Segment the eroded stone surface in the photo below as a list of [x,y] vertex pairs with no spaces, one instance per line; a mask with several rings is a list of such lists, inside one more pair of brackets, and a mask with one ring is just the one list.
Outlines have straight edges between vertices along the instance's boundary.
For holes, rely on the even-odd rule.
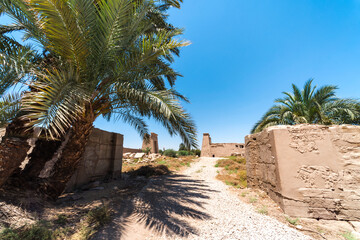
[[293,216],[341,220],[360,220],[360,127],[347,125],[341,126],[299,125],[295,126],[281,126],[269,128],[260,133],[246,136],[246,152],[248,179],[248,186],[265,190],[281,207],[286,213]]

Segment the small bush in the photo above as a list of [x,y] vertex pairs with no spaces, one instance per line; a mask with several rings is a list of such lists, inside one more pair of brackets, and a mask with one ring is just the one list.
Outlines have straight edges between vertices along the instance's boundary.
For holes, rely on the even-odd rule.
[[177,157],[176,151],[172,149],[168,149],[164,151],[163,155],[167,156],[168,157],[175,157],[173,158]]
[[286,219],[290,224],[295,226],[295,224],[296,226],[299,220],[298,218],[294,219],[293,219],[289,217],[285,217]]
[[216,167],[221,167],[225,169],[223,170],[221,174],[217,175],[217,178],[222,181],[229,185],[233,186],[237,188],[246,188],[247,186],[246,162],[244,158],[240,157],[233,156],[224,159],[218,160],[215,166]]
[[189,152],[185,150],[180,150],[182,151],[178,151],[177,154],[179,156],[188,156],[191,154]]
[[345,232],[340,235],[342,236],[347,240],[358,240],[358,238],[353,234],[349,231]]
[[192,149],[190,152],[191,155],[196,156],[201,156],[201,150],[197,149]]
[[257,198],[255,197],[250,197],[249,200],[250,203],[256,203],[257,202]]
[[52,238],[52,232],[49,227],[41,223],[36,223],[38,224],[30,225],[29,227],[25,227],[19,234],[20,238],[18,239],[27,240],[51,240]]
[[87,215],[87,220],[88,224],[93,225],[97,228],[103,226],[107,224],[111,221],[111,211],[107,205],[103,205],[103,206],[90,210]]
[[159,165],[165,165],[166,163],[166,161],[165,160],[162,160],[157,162]]
[[262,208],[257,209],[257,212],[264,215],[268,215],[268,210],[267,206],[262,206]]
[[20,239],[20,238],[17,232],[16,233],[13,229],[9,228],[6,228],[0,232],[0,240],[16,240]]
[[56,217],[58,218],[54,221],[54,223],[62,226],[66,225],[67,221],[68,223],[67,216],[63,214],[60,214]]
[[146,149],[142,149],[142,150],[145,154],[149,154],[151,151],[151,147],[147,147]]
[[159,154],[163,155],[164,152],[161,148],[159,151]]

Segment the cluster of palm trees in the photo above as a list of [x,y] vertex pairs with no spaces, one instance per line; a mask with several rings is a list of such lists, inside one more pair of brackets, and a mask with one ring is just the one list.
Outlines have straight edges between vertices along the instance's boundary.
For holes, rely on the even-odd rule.
[[[178,56],[182,47],[187,46],[189,42],[180,40],[183,30],[172,25],[167,20],[167,10],[171,7],[180,8],[181,0],[0,0],[0,14],[5,14],[13,19],[13,24],[0,26],[0,109],[0,125],[7,125],[6,134],[3,138],[0,147],[0,186],[4,184],[16,171],[30,147],[26,141],[33,136],[33,129],[39,129],[38,140],[33,152],[44,152],[44,154],[33,154],[23,172],[32,172],[32,177],[36,177],[48,159],[42,159],[41,155],[52,156],[52,153],[45,154],[50,148],[53,154],[60,147],[53,141],[68,139],[62,143],[62,151],[49,177],[42,180],[38,188],[48,196],[55,198],[61,194],[82,157],[88,137],[93,127],[93,122],[99,117],[120,120],[135,127],[142,137],[146,138],[148,129],[144,119],[154,118],[166,128],[171,135],[178,134],[188,147],[197,145],[195,126],[189,115],[181,105],[181,101],[189,101],[174,89],[176,79],[181,75],[171,67],[174,57]],[[10,36],[11,32],[21,32],[28,45],[18,41]],[[25,86],[23,92],[10,95],[3,94],[11,88],[19,89],[18,85]]]
[[312,85],[313,81],[312,78],[305,83],[303,90],[300,90],[297,86],[293,84],[292,87],[293,92],[282,92],[285,96],[284,98],[280,98],[275,100],[276,105],[270,108],[254,126],[251,133],[259,132],[268,127],[278,125],[292,125],[308,123],[309,124],[321,124],[325,125],[338,124],[360,124],[360,102],[354,99],[343,99],[336,97],[335,91],[338,87],[330,85],[326,85],[319,88]]

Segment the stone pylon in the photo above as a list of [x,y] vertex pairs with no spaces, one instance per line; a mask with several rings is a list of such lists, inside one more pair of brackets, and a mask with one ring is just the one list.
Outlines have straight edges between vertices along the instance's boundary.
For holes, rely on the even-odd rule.
[[151,133],[150,138],[150,139],[147,143],[144,139],[142,146],[142,149],[145,150],[147,148],[151,148],[150,154],[151,153],[159,153],[158,139],[158,135],[154,133]]
[[211,151],[210,147],[211,143],[211,138],[209,133],[204,133],[203,136],[201,152],[201,157],[210,157],[210,153]]

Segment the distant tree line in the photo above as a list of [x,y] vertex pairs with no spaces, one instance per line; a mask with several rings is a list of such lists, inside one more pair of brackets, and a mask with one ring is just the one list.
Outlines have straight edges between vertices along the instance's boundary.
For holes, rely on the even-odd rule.
[[197,149],[193,149],[187,148],[185,144],[183,143],[182,142],[179,146],[179,147],[178,151],[177,151],[173,149],[159,150],[159,153],[165,156],[170,157],[174,157],[174,158],[182,156],[200,156],[201,154],[201,150]]

